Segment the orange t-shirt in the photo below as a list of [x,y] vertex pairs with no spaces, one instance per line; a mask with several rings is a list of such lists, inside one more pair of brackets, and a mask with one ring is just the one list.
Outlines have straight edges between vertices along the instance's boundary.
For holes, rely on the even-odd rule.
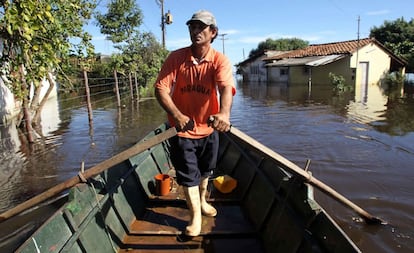
[[[230,62],[226,56],[211,47],[203,60],[198,63],[192,55],[190,47],[187,47],[171,52],[167,58],[158,76],[155,86],[156,89],[164,90],[171,95],[172,99],[179,110],[184,114],[194,120],[194,129],[184,132],[179,132],[178,136],[196,139],[205,137],[212,133],[213,129],[207,125],[208,117],[219,112],[220,109],[218,89],[227,86],[233,86],[233,95],[235,94],[234,81]],[[171,115],[168,115],[169,122],[173,127],[175,123]]]

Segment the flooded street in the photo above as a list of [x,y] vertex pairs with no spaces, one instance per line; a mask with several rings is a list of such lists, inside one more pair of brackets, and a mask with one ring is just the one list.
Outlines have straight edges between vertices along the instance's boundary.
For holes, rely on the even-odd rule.
[[[333,96],[331,90],[302,87],[287,87],[276,85],[254,84],[239,84],[232,111],[232,122],[235,126],[298,165],[304,168],[307,158],[311,161],[309,169],[314,177],[330,186],[372,214],[388,222],[388,225],[365,225],[353,211],[315,189],[315,197],[326,210],[345,231],[363,252],[414,252],[414,99],[390,99],[382,95],[378,87],[372,87],[364,101],[348,95]],[[155,99],[148,99],[133,105],[127,97],[121,109],[117,109],[115,96],[93,99],[93,129],[89,126],[87,110],[82,97],[64,96],[48,102],[51,109],[42,115],[42,141],[27,149],[15,128],[1,126],[0,179],[0,213],[77,174],[83,161],[88,168],[128,148],[167,118]]]
[[316,178],[327,184],[372,214],[390,223],[383,226],[368,225],[359,221],[358,217],[353,211],[320,192],[316,192],[316,198],[364,252],[412,252],[414,248],[414,188],[412,184],[414,177],[414,100],[405,100],[387,107],[387,101],[373,101],[369,100],[365,103],[357,103],[348,99],[329,96],[329,91],[314,92],[309,96],[307,89],[299,88],[295,89],[276,86],[249,85],[238,89],[240,97],[236,97],[233,113],[233,123],[250,135],[300,166],[304,168],[307,158],[311,160],[310,170]]

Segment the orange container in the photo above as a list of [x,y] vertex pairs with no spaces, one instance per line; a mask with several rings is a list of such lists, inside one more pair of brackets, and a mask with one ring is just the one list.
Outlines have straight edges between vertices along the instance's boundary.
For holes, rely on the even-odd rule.
[[171,189],[171,179],[169,175],[165,174],[158,174],[153,178],[155,179],[155,183],[156,195],[161,196],[163,196],[168,195]]

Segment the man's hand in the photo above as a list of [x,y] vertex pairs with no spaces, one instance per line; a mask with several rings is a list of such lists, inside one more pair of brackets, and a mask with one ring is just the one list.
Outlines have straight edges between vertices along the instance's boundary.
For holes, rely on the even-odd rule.
[[194,128],[194,121],[187,116],[184,115],[178,118],[175,118],[175,124],[178,132],[179,131],[184,132],[188,130],[193,130]]
[[230,131],[231,125],[229,119],[229,117],[219,113],[217,114],[209,116],[208,125],[212,127],[216,130],[222,132],[226,132]]

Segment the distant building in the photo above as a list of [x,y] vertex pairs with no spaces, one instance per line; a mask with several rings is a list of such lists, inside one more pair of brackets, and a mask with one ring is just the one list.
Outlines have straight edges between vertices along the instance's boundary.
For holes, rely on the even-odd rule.
[[266,63],[263,59],[281,54],[288,52],[289,51],[281,51],[267,50],[260,53],[243,61],[236,65],[238,72],[237,74],[241,75],[244,81],[255,82],[267,82],[267,70],[265,65]]
[[347,41],[315,45],[311,45],[301,50],[295,50],[285,54],[265,58],[267,70],[268,82],[278,82],[277,74],[283,72],[288,74],[288,85],[303,84],[303,83],[323,85],[329,83],[329,73],[344,77],[346,84],[355,86],[355,96],[358,98],[366,97],[368,91],[369,85],[378,85],[385,75],[392,72],[398,72],[404,75],[407,62],[403,59],[395,55],[374,38],[366,38],[364,39]]
[[6,124],[13,118],[17,116],[21,109],[21,104],[14,99],[14,95],[11,91],[5,84],[3,81],[3,78],[0,78],[0,124]]
[[[20,113],[22,105],[20,101],[14,99],[14,95],[4,82],[5,77],[3,75],[0,79],[0,123],[6,125],[10,122]],[[48,80],[46,78],[41,81],[40,100],[45,96],[50,85]],[[53,80],[53,88],[51,93],[49,94],[48,99],[57,99],[57,85],[55,80]],[[34,88],[31,84],[30,91],[30,96],[32,97],[34,92]]]
[[327,84],[329,81],[329,73],[344,77],[347,84],[356,86],[354,91],[364,93],[370,84],[378,84],[386,74],[393,72],[399,72],[404,75],[407,62],[403,59],[395,55],[378,41],[373,38],[365,38],[363,39],[312,45],[305,48],[286,52],[278,53],[268,56],[262,55],[258,57],[250,58],[238,64],[238,66],[242,73],[244,81],[264,81],[274,83],[285,83],[286,85],[305,84]]

